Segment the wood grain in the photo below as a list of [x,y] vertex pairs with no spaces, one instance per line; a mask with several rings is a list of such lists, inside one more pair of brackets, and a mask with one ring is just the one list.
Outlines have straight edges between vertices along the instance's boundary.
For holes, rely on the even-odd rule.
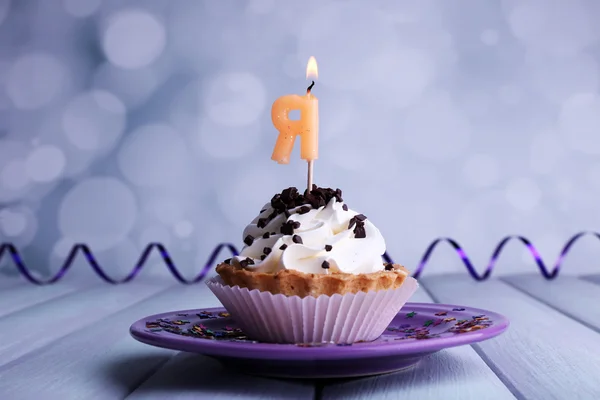
[[[216,382],[211,379],[203,382],[199,375],[188,375],[181,377],[179,373],[172,375],[172,369],[179,371],[191,363],[201,371],[211,371],[218,366],[211,360],[201,357],[188,359],[184,357],[176,359],[166,368],[152,375],[177,352],[144,345],[131,338],[128,331],[130,325],[137,320],[149,315],[168,311],[219,306],[219,302],[203,284],[188,286],[180,285],[145,300],[67,336],[38,351],[0,368],[0,399],[9,398],[38,398],[40,393],[44,393],[45,398],[84,399],[122,399],[132,392],[151,376],[150,381],[135,394],[139,397],[154,396],[158,398],[169,398],[180,392],[184,395],[193,389],[195,398],[212,398],[217,390],[227,386],[230,394],[240,392],[240,398],[261,398],[267,389],[275,398],[284,398],[293,392],[304,398],[312,398],[312,388],[300,383],[289,383],[276,380],[256,380],[257,385],[253,386],[253,379],[219,368],[221,380]],[[165,386],[169,388],[169,395],[164,392]],[[238,388],[242,384],[249,387]],[[131,284],[120,286],[126,288]]]
[[528,274],[526,275],[509,276],[502,279],[503,281],[542,302],[560,311],[566,315],[600,333],[600,285],[571,276],[561,276],[554,280],[550,281],[544,279],[538,274]]
[[[464,274],[425,278],[421,280],[434,299],[441,302],[488,309],[505,315],[512,321],[508,331],[496,338],[473,346],[518,398],[527,399],[574,399],[586,400],[600,398],[600,335],[587,327],[501,281],[494,279],[484,282],[476,282],[466,278]],[[577,296],[577,292],[570,295]]]
[[[337,383],[329,383],[322,390],[322,399],[371,399],[382,400],[386,399],[453,400],[514,399],[513,395],[473,349],[469,345],[442,351],[425,358],[414,368],[406,371],[390,374]],[[420,288],[411,299],[412,302],[432,302],[431,298],[424,289]]]
[[161,286],[135,282],[124,285],[113,286],[104,284],[85,290],[79,291],[41,303],[35,306],[21,310],[0,318],[0,365],[6,364],[26,354],[47,346],[56,340],[91,324],[111,314],[138,302],[164,289],[165,285]]

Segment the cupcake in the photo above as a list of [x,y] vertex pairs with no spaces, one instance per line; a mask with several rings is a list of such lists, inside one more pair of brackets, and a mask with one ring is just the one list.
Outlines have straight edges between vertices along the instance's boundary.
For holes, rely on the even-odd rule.
[[219,264],[216,269],[219,276],[206,282],[209,287],[244,331],[255,340],[279,343],[350,343],[376,340],[419,285],[402,265],[384,263],[382,257],[386,249],[385,241],[380,232],[366,216],[348,208],[339,189],[321,188],[313,186],[311,191],[300,194],[296,188],[288,188],[277,194],[261,210],[258,216],[244,229],[243,240],[245,245],[240,254]]

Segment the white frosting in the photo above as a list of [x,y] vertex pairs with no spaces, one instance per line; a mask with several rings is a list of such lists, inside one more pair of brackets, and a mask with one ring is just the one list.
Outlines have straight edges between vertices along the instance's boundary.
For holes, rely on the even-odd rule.
[[[355,238],[354,227],[349,228],[350,219],[359,213],[349,209],[345,211],[342,203],[333,198],[326,206],[311,210],[304,214],[297,213],[300,207],[290,210],[291,216],[287,219],[285,214],[279,214],[263,228],[257,227],[258,218],[265,218],[274,211],[270,204],[264,205],[263,210],[244,230],[243,237],[251,236],[255,239],[250,246],[246,245],[238,256],[232,259],[232,264],[238,265],[241,260],[251,258],[255,263],[246,268],[264,272],[276,272],[283,269],[292,269],[307,273],[323,274],[329,271],[322,267],[324,261],[328,262],[331,268],[337,267],[341,272],[355,274],[376,272],[384,269],[382,256],[386,248],[384,239],[378,229],[367,219],[364,222],[366,238]],[[302,244],[294,243],[292,235],[281,235],[280,228],[288,221],[296,221],[301,224],[293,233],[302,239]],[[260,260],[266,246],[272,250],[264,260]],[[267,238],[262,237],[267,231],[271,235]],[[330,251],[325,250],[326,244],[332,247]],[[288,246],[283,250],[279,249],[284,244]]]

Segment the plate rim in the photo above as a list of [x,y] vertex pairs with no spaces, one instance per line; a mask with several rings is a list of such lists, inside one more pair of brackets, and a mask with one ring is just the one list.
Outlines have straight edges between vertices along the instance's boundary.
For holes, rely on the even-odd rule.
[[[177,310],[147,316],[138,320],[131,325],[129,330],[130,334],[135,340],[152,346],[216,357],[223,357],[245,359],[278,360],[334,360],[368,358],[387,356],[413,356],[432,353],[444,349],[475,343],[493,338],[505,332],[510,325],[509,319],[504,315],[491,311],[474,307],[440,303],[407,302],[397,315],[412,311],[407,309],[414,308],[418,314],[419,309],[426,309],[432,311],[437,308],[441,310],[448,308],[464,308],[470,315],[483,314],[494,319],[495,325],[485,329],[457,334],[451,337],[437,338],[431,338],[420,340],[398,340],[383,342],[360,343],[359,345],[339,346],[334,345],[305,347],[292,344],[255,343],[220,340],[212,340],[188,337],[175,334],[159,337],[156,333],[148,331],[144,324],[148,321],[154,320],[175,314],[196,313],[202,311],[213,312],[226,312],[225,307],[217,307]],[[195,346],[195,350],[188,349]]]

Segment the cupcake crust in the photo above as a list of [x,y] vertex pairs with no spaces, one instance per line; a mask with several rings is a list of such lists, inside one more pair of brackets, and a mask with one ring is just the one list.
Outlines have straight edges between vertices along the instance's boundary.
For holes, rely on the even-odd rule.
[[231,286],[237,286],[251,290],[256,289],[260,291],[289,296],[298,296],[302,298],[310,296],[317,297],[321,295],[330,295],[375,291],[393,289],[400,287],[409,273],[402,265],[394,264],[394,269],[365,274],[351,274],[333,271],[328,274],[309,274],[294,270],[282,270],[275,273],[269,273],[257,272],[234,266],[223,262],[215,269],[226,285]]

